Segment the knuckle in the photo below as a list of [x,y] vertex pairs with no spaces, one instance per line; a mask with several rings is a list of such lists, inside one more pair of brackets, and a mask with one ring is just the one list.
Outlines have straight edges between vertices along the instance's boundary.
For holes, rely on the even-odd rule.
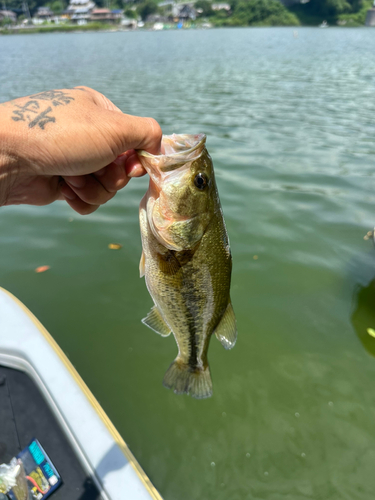
[[84,85],[77,85],[79,86],[75,86],[74,89],[77,89],[89,92],[91,92],[94,90],[92,89],[91,88]]
[[152,138],[156,141],[161,141],[162,137],[162,130],[159,124],[154,118],[150,117],[146,118],[146,119],[148,122],[149,126],[151,130],[151,134]]

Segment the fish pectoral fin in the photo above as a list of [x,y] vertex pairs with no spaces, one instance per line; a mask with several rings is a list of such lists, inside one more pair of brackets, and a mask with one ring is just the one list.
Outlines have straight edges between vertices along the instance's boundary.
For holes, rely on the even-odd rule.
[[143,250],[142,253],[139,265],[140,277],[141,279],[145,274],[145,255]]
[[222,318],[215,331],[216,338],[221,342],[225,349],[229,349],[233,348],[236,342],[237,336],[237,331],[236,320],[231,302],[230,301]]
[[154,305],[146,317],[142,319],[142,323],[149,327],[157,333],[164,337],[169,336],[171,332],[171,330],[165,322],[156,306]]
[[174,275],[181,269],[181,265],[175,255],[175,252],[169,250],[162,254],[158,253],[158,265],[160,270],[165,274],[170,275]]

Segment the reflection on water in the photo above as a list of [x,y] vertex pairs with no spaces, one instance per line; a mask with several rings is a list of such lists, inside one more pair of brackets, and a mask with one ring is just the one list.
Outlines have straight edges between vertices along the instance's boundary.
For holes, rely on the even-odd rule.
[[368,333],[368,329],[375,330],[375,277],[367,286],[359,287],[355,294],[356,298],[355,297],[356,306],[351,318],[353,326],[362,344],[368,353],[375,357],[375,338]]

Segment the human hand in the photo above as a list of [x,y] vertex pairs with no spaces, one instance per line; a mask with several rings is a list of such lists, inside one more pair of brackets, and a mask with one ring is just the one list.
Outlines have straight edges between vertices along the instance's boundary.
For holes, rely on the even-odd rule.
[[135,149],[143,149],[155,154],[159,153],[162,134],[160,127],[154,119],[137,117],[124,114],[101,93],[86,87],[77,87],[73,89],[52,90],[20,98],[0,105],[0,206],[17,204],[45,205],[64,198],[70,206],[80,214],[89,214],[108,201],[134,177],[146,174],[136,155]]

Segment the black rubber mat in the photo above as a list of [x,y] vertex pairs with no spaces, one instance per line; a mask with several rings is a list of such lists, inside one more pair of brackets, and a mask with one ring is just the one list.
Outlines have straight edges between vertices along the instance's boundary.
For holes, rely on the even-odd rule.
[[7,463],[31,442],[32,438],[37,438],[51,459],[62,478],[63,484],[50,496],[51,500],[102,500],[100,493],[90,477],[85,473],[68,441],[37,387],[29,376],[21,371],[0,366],[0,463]]

